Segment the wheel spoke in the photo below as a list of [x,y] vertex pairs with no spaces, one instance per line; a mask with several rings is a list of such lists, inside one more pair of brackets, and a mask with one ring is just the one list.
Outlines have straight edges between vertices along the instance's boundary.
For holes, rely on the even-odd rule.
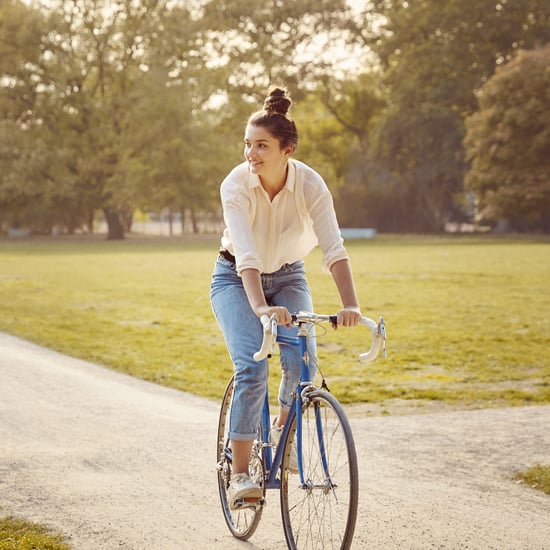
[[[353,535],[356,520],[358,495],[357,462],[351,429],[341,406],[332,396],[320,390],[310,395],[311,403],[304,409],[302,419],[302,456],[304,484],[300,486],[299,477],[285,472],[285,482],[281,487],[281,505],[285,534],[289,548],[304,549],[332,549],[349,548]],[[295,436],[292,428],[287,445],[291,444],[290,439]],[[283,472],[287,465],[283,462]],[[284,454],[287,461],[288,454]]]

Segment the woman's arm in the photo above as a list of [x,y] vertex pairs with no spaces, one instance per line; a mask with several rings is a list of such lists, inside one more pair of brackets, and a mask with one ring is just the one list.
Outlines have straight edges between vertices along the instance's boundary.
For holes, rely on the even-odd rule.
[[350,263],[348,259],[335,262],[331,267],[330,270],[339,292],[344,308],[338,312],[338,324],[347,327],[352,327],[358,325],[361,317],[361,313],[359,304],[355,289]]
[[244,269],[241,273],[244,288],[251,306],[255,314],[259,317],[266,315],[270,317],[275,313],[277,317],[277,324],[290,326],[291,320],[291,316],[288,310],[284,307],[278,306],[274,307],[267,304],[261,282],[260,272],[255,269]]

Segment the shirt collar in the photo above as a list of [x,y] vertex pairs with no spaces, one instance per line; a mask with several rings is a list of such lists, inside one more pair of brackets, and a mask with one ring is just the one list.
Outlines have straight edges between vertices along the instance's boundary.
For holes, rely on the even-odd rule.
[[[288,164],[288,169],[287,178],[285,183],[285,187],[288,191],[293,192],[295,187],[296,173],[296,167],[294,161],[291,159],[289,159]],[[248,173],[248,186],[252,189],[261,185],[259,177],[255,174],[250,173],[250,170]]]

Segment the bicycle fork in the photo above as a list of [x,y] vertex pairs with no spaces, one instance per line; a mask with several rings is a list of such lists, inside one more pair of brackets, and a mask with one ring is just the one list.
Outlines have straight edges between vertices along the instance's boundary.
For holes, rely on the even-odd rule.
[[322,412],[317,404],[313,402],[313,407],[315,418],[315,423],[320,456],[325,480],[323,484],[319,485],[315,485],[311,479],[305,479],[303,458],[304,454],[303,443],[304,439],[303,434],[303,411],[312,404],[310,394],[317,390],[310,379],[309,360],[309,353],[307,345],[307,340],[308,330],[306,324],[301,322],[298,334],[300,347],[301,359],[301,381],[296,391],[294,413],[296,417],[296,440],[298,468],[300,482],[300,486],[309,493],[319,489],[326,493],[335,488],[330,476],[325,446],[325,438],[321,416]]

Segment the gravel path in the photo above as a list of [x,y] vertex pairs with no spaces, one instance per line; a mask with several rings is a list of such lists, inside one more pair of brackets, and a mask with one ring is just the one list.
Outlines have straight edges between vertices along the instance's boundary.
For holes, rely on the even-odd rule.
[[[0,515],[13,514],[47,524],[64,535],[75,550],[127,549],[131,550],[285,549],[277,493],[270,494],[260,527],[249,543],[231,538],[219,509],[214,464],[217,403],[142,381],[0,334]],[[513,481],[514,472],[537,463],[550,463],[550,406],[526,407],[404,416],[352,418],[361,475],[360,509],[354,544],[355,549],[426,549],[539,550],[550,549],[550,497]]]

